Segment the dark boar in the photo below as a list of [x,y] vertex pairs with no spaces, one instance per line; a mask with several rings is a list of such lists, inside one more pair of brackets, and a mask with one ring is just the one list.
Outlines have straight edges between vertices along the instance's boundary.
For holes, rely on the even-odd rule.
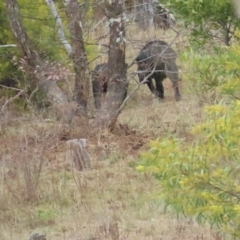
[[[140,83],[145,80],[150,90],[150,91],[160,98],[164,98],[164,90],[162,82],[167,76],[171,80],[175,94],[175,100],[179,101],[181,97],[180,95],[178,83],[179,79],[178,74],[178,68],[176,64],[176,53],[166,42],[158,40],[159,41],[152,41],[147,43],[142,49],[137,57],[134,62],[138,64],[138,74]],[[153,83],[153,78],[155,81],[156,89]]]

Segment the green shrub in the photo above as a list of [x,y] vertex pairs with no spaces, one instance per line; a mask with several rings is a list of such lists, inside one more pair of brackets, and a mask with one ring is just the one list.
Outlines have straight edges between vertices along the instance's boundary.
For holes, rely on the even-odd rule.
[[[224,104],[224,101],[218,104],[205,107],[205,111],[207,116],[205,121],[193,127],[189,134],[193,135],[193,141],[188,143],[181,139],[171,137],[163,139],[159,139],[150,143],[150,150],[142,154],[140,163],[137,168],[141,172],[145,172],[153,174],[159,182],[162,188],[159,194],[160,198],[164,201],[166,207],[171,206],[177,214],[182,214],[186,216],[194,217],[201,223],[207,222],[214,226],[219,227],[220,231],[229,234],[239,239],[240,235],[240,179],[239,175],[240,169],[240,125],[239,121],[240,117],[240,102],[235,95],[240,89],[240,77],[237,78],[240,67],[238,64],[238,58],[233,57],[239,55],[240,49],[239,45],[229,49],[226,63],[222,72],[230,77],[217,85],[219,91],[232,96],[231,100]],[[216,75],[221,70],[215,69]]]

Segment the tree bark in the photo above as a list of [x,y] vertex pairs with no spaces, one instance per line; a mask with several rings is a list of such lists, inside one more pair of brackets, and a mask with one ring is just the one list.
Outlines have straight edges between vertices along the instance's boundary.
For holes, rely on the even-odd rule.
[[[54,107],[63,104],[67,107],[68,101],[67,97],[64,93],[57,85],[54,81],[48,80],[45,74],[48,70],[48,66],[41,58],[37,52],[34,48],[24,28],[23,29],[22,21],[18,5],[16,0],[5,0],[7,9],[8,17],[11,29],[14,36],[16,40],[17,44],[25,58],[29,67],[31,73],[35,76],[38,81],[39,86],[41,90],[45,93],[48,99]],[[71,121],[73,114],[73,109],[66,107],[66,111],[63,115],[68,114],[68,121]]]
[[109,51],[108,54],[108,69],[109,73],[108,86],[108,91],[101,110],[98,114],[96,120],[99,127],[103,128],[105,127],[112,128],[114,125],[120,112],[120,107],[124,99],[127,90],[128,84],[126,77],[125,51],[126,46],[125,39],[125,31],[123,11],[123,2],[120,0],[114,0],[110,3],[106,0],[105,5],[106,14],[108,18],[110,29]]
[[67,0],[66,3],[66,12],[69,19],[69,28],[71,36],[72,53],[71,56],[74,64],[75,74],[75,99],[78,105],[79,109],[81,113],[87,113],[87,104],[89,96],[89,83],[90,77],[88,69],[88,62],[84,46],[83,36],[82,29],[82,19],[81,10],[77,1],[78,0]]

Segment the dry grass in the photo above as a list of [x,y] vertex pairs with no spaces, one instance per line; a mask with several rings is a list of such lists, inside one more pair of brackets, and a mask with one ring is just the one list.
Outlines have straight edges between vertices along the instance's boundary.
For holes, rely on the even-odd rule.
[[[140,152],[146,149],[149,140],[168,136],[177,136],[186,140],[186,144],[193,139],[188,130],[203,118],[202,103],[196,95],[188,91],[189,87],[187,82],[180,82],[183,99],[179,102],[175,102],[173,98],[173,91],[169,81],[165,81],[166,97],[164,101],[158,102],[150,93],[146,86],[142,86],[129,102],[119,117],[118,126],[113,133],[105,131],[93,132],[87,119],[77,117],[71,126],[66,126],[54,121],[48,121],[39,115],[28,117],[18,117],[7,115],[1,119],[0,136],[0,240],[27,239],[32,232],[43,232],[47,234],[47,239],[56,240],[62,239],[67,240],[108,239],[117,240],[144,239],[183,240],[187,239],[200,240],[218,240],[223,239],[207,226],[200,226],[192,220],[181,218],[177,219],[170,211],[164,213],[162,204],[156,196],[160,189],[157,183],[152,177],[137,173],[134,168]],[[83,172],[78,172],[66,162],[67,139],[86,138],[88,142],[88,151],[91,157],[91,169]],[[169,42],[174,38],[174,34],[170,31],[165,34],[161,31],[151,30],[147,33],[138,31],[135,27],[130,26],[127,56],[130,63],[143,44],[149,40],[161,38]],[[178,52],[185,45],[184,38],[180,36],[174,44]],[[131,78],[130,91],[135,84],[134,78]],[[107,58],[103,57],[97,64]],[[180,68],[186,68],[180,64]]]

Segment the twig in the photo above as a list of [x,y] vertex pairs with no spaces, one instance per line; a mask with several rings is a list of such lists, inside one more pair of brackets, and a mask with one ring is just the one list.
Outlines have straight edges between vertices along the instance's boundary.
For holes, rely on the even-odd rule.
[[14,87],[10,87],[3,85],[0,84],[0,87],[4,88],[18,91],[22,91],[22,89],[16,88]]
[[24,90],[21,90],[18,94],[6,101],[1,109],[1,112],[0,113],[4,113],[3,112],[5,108],[8,104],[16,99],[23,93],[24,93]]
[[154,73],[156,68],[156,63],[152,71],[145,77],[143,81],[138,84],[137,85],[132,91],[124,100],[122,104],[116,112],[118,113],[119,112],[125,107],[126,103],[130,98],[140,87],[140,85],[147,83],[149,77]]

